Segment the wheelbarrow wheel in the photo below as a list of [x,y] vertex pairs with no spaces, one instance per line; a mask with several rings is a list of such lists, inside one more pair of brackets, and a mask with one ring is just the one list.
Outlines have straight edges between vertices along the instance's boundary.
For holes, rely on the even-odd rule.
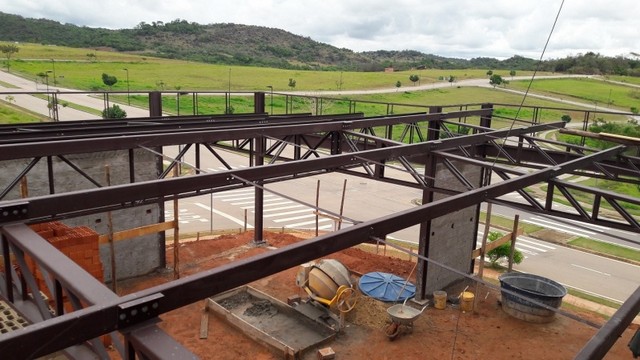
[[400,331],[400,326],[398,323],[392,322],[385,328],[385,333],[387,336],[391,341],[395,339],[398,335]]

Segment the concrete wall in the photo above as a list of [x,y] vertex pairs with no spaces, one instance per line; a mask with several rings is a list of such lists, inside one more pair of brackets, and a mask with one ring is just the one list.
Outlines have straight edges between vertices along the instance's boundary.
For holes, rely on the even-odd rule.
[[[116,277],[120,279],[132,277],[148,273],[164,265],[164,237],[160,234],[153,234],[129,240],[119,241],[115,245]],[[109,151],[105,152],[71,155],[65,157],[101,185],[106,186],[106,177],[105,164],[110,167],[111,185],[130,183],[129,168],[129,151]],[[160,220],[161,205],[154,204],[111,212],[114,232],[156,223]],[[53,165],[55,193],[59,193],[96,188],[96,186],[63,161],[54,157],[52,161]],[[156,179],[158,171],[157,157],[150,152],[141,149],[134,151],[135,175],[136,182]],[[38,163],[27,175],[29,197],[45,195],[49,194],[48,168],[46,158],[42,158]],[[108,234],[108,221],[107,212],[75,218],[62,220],[62,222],[72,227],[85,225],[100,234]],[[32,159],[20,159],[0,162],[0,189],[4,190],[26,167]],[[111,281],[111,262],[109,246],[102,244],[100,248],[100,255],[104,268],[104,281]],[[21,197],[19,187],[17,185],[3,200],[16,199]]]
[[[430,224],[427,236],[429,246],[428,251],[429,258],[447,265],[464,273],[470,273],[472,261],[471,256],[477,237],[479,205],[460,209],[455,212],[433,219]],[[464,278],[464,277],[429,262],[426,269],[425,295],[429,296],[436,290],[442,289]],[[439,163],[437,167],[435,186],[446,189],[461,191],[467,190],[449,170]],[[475,186],[479,186],[481,179],[481,169],[477,166],[454,162],[455,166],[465,177],[471,183]],[[435,194],[433,200],[444,199],[447,195]]]

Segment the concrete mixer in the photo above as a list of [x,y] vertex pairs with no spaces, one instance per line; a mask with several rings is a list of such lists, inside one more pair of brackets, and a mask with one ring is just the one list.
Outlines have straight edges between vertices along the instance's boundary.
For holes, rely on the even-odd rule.
[[[342,323],[344,314],[350,311],[355,307],[357,300],[357,292],[354,286],[355,282],[351,278],[349,270],[340,262],[334,259],[323,259],[316,262],[301,264],[296,277],[296,284],[308,294],[310,301],[316,304],[320,304],[323,308],[336,311],[340,316],[340,323]],[[332,314],[329,310],[327,314]]]

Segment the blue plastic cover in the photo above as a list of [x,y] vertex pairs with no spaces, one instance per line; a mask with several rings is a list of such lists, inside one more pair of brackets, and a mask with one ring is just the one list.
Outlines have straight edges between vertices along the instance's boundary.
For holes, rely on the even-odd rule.
[[415,295],[416,289],[415,285],[400,277],[393,274],[380,272],[370,272],[362,276],[359,281],[359,289],[365,294],[380,301],[389,302],[400,302],[412,297]]

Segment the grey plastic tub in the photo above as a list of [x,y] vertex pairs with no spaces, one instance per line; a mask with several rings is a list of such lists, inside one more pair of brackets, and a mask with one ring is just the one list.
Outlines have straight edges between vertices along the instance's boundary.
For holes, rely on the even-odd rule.
[[501,290],[502,300],[502,309],[510,315],[523,320],[531,322],[544,323],[552,321],[555,315],[554,311],[535,304],[525,298],[532,300],[554,308],[559,308],[562,303],[562,299],[567,293],[566,287],[550,279],[537,275],[511,272],[499,276],[501,289],[510,291],[518,295],[513,295]]

